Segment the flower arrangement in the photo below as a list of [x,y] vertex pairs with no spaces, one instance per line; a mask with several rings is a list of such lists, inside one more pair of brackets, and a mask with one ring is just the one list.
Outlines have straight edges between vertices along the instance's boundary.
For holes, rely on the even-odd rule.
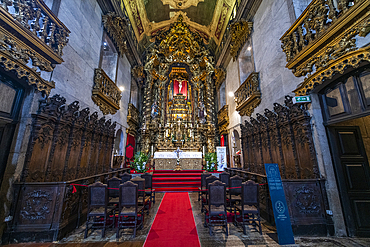
[[134,156],[134,161],[129,163],[131,163],[131,168],[132,168],[138,173],[143,173],[147,171],[148,169],[146,166],[147,162],[149,158],[149,156],[142,152],[137,152]]
[[213,172],[213,171],[217,170],[217,157],[216,153],[207,153],[206,155],[205,153],[205,157],[206,163],[205,170],[209,172]]

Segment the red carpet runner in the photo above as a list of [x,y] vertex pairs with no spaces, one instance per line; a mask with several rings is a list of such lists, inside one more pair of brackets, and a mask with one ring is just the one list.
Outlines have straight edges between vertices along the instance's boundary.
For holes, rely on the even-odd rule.
[[182,246],[186,247],[190,246],[195,247],[200,246],[199,238],[197,232],[188,193],[183,192],[181,193],[165,193],[152,226],[145,242],[144,247],[157,247],[174,246],[172,247]]
[[164,170],[155,170],[153,174],[153,187],[158,193],[163,191],[168,192],[180,192],[197,191],[200,186],[200,182],[202,170],[184,170],[180,171]]

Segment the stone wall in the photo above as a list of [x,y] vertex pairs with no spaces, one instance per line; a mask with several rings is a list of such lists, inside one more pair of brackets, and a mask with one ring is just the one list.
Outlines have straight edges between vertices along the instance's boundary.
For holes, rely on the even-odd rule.
[[[63,63],[56,66],[51,76],[50,73],[43,73],[43,78],[51,78],[56,84],[55,88],[51,91],[50,95],[59,94],[66,98],[67,104],[77,100],[80,104],[81,108],[89,107],[91,112],[97,111],[101,118],[103,115],[98,106],[91,99],[94,75],[94,69],[99,67],[100,54],[103,37],[103,31],[102,16],[103,14],[97,1],[80,1],[66,0],[61,2],[58,17],[71,31],[68,44],[63,51]],[[124,135],[123,142],[124,147],[126,140],[127,116],[128,104],[130,95],[131,79],[131,67],[128,60],[124,54],[118,60],[118,65],[116,84],[119,87],[124,87],[120,104],[120,110],[114,115],[106,115],[106,118],[118,122],[117,129],[122,128]]]
[[[264,0],[255,14],[253,23],[252,42],[253,55],[255,67],[255,71],[259,72],[260,82],[260,88],[262,95],[262,100],[260,105],[255,110],[252,116],[255,117],[257,113],[263,114],[265,108],[270,108],[272,102],[283,103],[284,101],[284,96],[288,94],[293,95],[292,91],[303,80],[295,77],[291,71],[285,68],[286,62],[286,57],[281,48],[281,43],[280,38],[291,26],[287,1],[283,0],[272,1]],[[279,22],[279,26],[275,24]]]
[[[66,106],[77,100],[80,102],[80,109],[88,107],[91,113],[97,111],[100,119],[103,115],[96,104],[91,100],[94,74],[94,69],[99,67],[100,53],[103,33],[102,12],[96,0],[85,1],[61,0],[59,11],[56,12],[57,16],[67,27],[71,31],[68,44],[63,50],[63,57],[64,62],[56,67],[52,73],[42,72],[41,75],[44,79],[55,81],[55,88],[51,91],[50,95],[59,94],[66,98]],[[3,231],[6,226],[4,219],[9,213],[13,199],[13,189],[12,184],[20,178],[23,169],[26,153],[30,138],[32,119],[31,114],[36,113],[39,105],[39,100],[42,99],[41,93],[36,92],[32,89],[27,91],[21,111],[19,123],[15,132],[13,141],[2,183],[0,193],[1,198],[5,198],[0,205],[0,245]],[[106,115],[105,118],[118,123],[116,129],[122,129],[123,135],[123,141],[122,146],[124,147],[126,142],[127,114],[131,83],[131,67],[129,62],[125,55],[119,57],[116,83],[118,87],[123,86],[124,88],[120,104],[120,109],[115,115]],[[45,2],[51,10],[55,1],[45,1]]]

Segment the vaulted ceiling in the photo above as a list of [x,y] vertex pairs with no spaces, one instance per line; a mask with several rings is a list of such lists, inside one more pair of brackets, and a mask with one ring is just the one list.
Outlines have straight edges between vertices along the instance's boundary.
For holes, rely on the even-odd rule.
[[191,30],[200,34],[207,44],[212,37],[215,43],[219,45],[231,14],[234,14],[233,11],[235,0],[119,0],[122,10],[125,8],[132,24],[136,37],[139,42],[145,37],[152,39],[159,31],[168,29],[171,23],[175,22],[180,14],[183,16],[185,22],[190,26]]

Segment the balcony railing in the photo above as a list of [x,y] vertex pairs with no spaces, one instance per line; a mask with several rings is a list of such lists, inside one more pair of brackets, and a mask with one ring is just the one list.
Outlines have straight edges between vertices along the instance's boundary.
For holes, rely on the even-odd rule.
[[[281,38],[282,48],[286,56],[287,63],[286,67],[292,70],[295,76],[308,76],[302,84],[296,89],[295,93],[303,95],[307,93],[317,84],[321,84],[326,78],[330,78],[337,72],[343,73],[344,68],[348,66],[356,67],[360,61],[369,59],[365,52],[361,52],[357,54],[356,36],[366,36],[370,30],[368,21],[370,14],[370,1],[366,0],[341,1],[337,0],[313,0],[287,32]],[[339,60],[345,56],[348,57],[341,62]],[[352,64],[352,56],[356,61]],[[366,59],[361,58],[366,56]]]
[[261,100],[261,94],[259,84],[259,73],[255,72],[252,72],[248,77],[240,86],[234,94],[235,96],[235,101],[237,104],[236,109],[242,117],[243,116],[251,116],[251,115],[256,107],[260,104]]
[[37,47],[44,53],[54,60],[52,63],[61,63],[62,61],[61,56],[63,55],[62,51],[68,42],[67,38],[70,32],[66,26],[55,16],[42,0],[24,1],[26,0],[1,0],[1,9],[3,21],[13,28],[18,30],[17,36],[22,34],[27,40],[26,42],[34,43],[34,38],[27,33],[12,24],[10,20],[14,20],[24,28],[30,31],[40,41],[51,49],[56,54],[50,54],[50,52],[43,47]]
[[97,104],[104,115],[109,114],[114,114],[120,109],[121,91],[111,79],[106,74],[103,69],[100,68],[96,69],[95,68],[94,83],[92,94],[92,98],[96,105]]
[[229,124],[228,106],[229,105],[224,105],[218,112],[217,116],[218,120],[218,123],[220,135],[228,133],[227,132],[227,128]]
[[139,127],[139,116],[140,112],[139,111],[133,104],[129,103],[128,105],[128,109],[127,122],[129,126],[129,128],[128,130],[131,135],[136,136],[138,127]]
[[40,75],[39,71],[45,71],[49,72],[53,71],[55,64],[59,64],[63,62],[61,56],[63,55],[62,51],[68,42],[69,30],[50,10],[43,1],[39,0],[26,1],[24,0],[0,0],[0,63],[7,72],[16,73],[19,78],[25,77],[29,85],[36,85],[37,89],[45,94],[49,94],[51,89],[55,87],[54,82],[45,80]]

